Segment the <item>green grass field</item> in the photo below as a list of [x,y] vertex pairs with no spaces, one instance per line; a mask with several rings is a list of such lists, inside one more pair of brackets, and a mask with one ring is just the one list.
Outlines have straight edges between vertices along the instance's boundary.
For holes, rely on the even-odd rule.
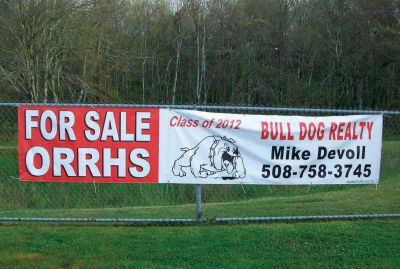
[[0,228],[0,268],[7,268],[398,268],[400,260],[400,220],[375,221],[365,221],[314,223],[240,225],[172,227],[140,227],[101,225],[69,224],[3,224]]
[[[103,224],[0,223],[0,268],[398,268],[400,263],[400,220],[374,220],[292,223],[216,225],[206,224],[162,227]],[[0,193],[0,217],[77,217],[144,218],[194,218],[193,186],[173,186],[158,188],[154,186],[99,185],[96,194],[90,184],[76,186],[51,184],[20,183],[9,176],[14,172],[16,154],[8,154],[15,149],[0,149],[0,163],[5,167],[9,167],[9,171],[3,172]],[[383,148],[381,180],[379,186],[298,186],[294,187],[254,186],[205,186],[203,190],[204,198],[204,216],[208,218],[297,215],[400,213],[400,143],[396,141],[386,141]],[[163,199],[170,196],[176,199]],[[214,197],[221,194],[225,196]]]

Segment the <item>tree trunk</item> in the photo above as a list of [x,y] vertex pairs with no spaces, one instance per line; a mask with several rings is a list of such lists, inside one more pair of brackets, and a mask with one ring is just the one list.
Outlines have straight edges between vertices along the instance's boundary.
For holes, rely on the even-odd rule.
[[179,35],[177,42],[176,56],[175,65],[174,80],[172,92],[172,104],[174,105],[176,101],[176,88],[177,84],[178,72],[180,60],[180,55],[181,51],[182,41],[181,37]]

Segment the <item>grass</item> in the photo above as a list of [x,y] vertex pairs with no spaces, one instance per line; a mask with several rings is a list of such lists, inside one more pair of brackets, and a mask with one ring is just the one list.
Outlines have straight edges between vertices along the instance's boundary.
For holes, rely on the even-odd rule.
[[[102,224],[0,223],[0,268],[302,268],[397,268],[400,263],[400,220],[377,220],[258,224],[211,225],[156,227],[152,226],[144,227],[124,225]],[[0,217],[80,217],[123,218],[192,218],[194,214],[193,186],[107,184],[94,186],[90,184],[21,183],[14,177],[17,171],[15,146],[0,147]],[[381,177],[379,186],[203,186],[203,208],[205,217],[234,217],[343,214],[400,213],[400,141],[385,141],[383,145]]]
[[[158,227],[151,226],[143,227],[124,225],[98,224],[6,223],[0,223],[0,268],[397,268],[400,261],[400,220],[388,220],[337,221],[329,222],[217,225],[206,225]],[[247,189],[242,200],[219,202],[207,202],[202,205],[206,217],[261,216],[378,213],[399,213],[400,205],[400,170],[398,150],[399,142],[385,142],[384,149],[381,183],[377,186],[339,186],[299,187],[284,189],[265,188],[270,195],[258,196]],[[41,217],[92,217],[183,218],[192,218],[194,214],[194,204],[178,204],[172,205],[83,208],[18,208],[0,211],[0,217],[10,216]],[[40,195],[42,190],[26,189],[28,195]],[[0,195],[0,203],[10,203],[4,197]],[[171,189],[169,194],[173,195],[177,190]],[[17,188],[13,196],[22,190]]]
[[[311,193],[303,195],[288,196],[280,197],[265,197],[254,199],[233,202],[205,203],[203,206],[205,216],[210,218],[217,217],[265,216],[296,215],[350,214],[383,213],[398,213],[400,208],[400,180],[397,180],[400,173],[400,167],[389,175],[381,185],[375,186],[368,185],[356,188],[326,192]],[[148,206],[113,208],[55,209],[21,210],[7,211],[0,212],[0,216],[58,217],[96,217],[137,218],[192,218],[194,215],[194,204],[184,204],[186,205],[162,206]]]
[[397,268],[400,260],[400,221],[392,220],[366,221],[315,223],[202,226],[176,227],[138,227],[101,225],[103,226],[35,224],[8,224],[0,226],[0,268],[7,268]]

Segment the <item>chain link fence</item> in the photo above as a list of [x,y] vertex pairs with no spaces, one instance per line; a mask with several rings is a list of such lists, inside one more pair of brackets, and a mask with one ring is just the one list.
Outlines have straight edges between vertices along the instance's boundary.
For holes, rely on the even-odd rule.
[[117,184],[21,182],[18,177],[17,107],[22,104],[12,103],[0,103],[0,221],[95,221],[99,222],[118,221],[136,223],[180,223],[203,222],[274,221],[348,219],[376,217],[381,218],[389,218],[400,217],[400,143],[400,111],[383,111],[258,107],[241,106],[147,105],[89,105],[93,106],[154,107],[185,109],[194,109],[204,111],[249,114],[321,116],[359,114],[384,114],[383,144],[381,166],[381,176],[379,185],[340,185],[296,186],[246,185],[201,185],[202,215],[195,204],[201,190],[192,185],[164,184]]

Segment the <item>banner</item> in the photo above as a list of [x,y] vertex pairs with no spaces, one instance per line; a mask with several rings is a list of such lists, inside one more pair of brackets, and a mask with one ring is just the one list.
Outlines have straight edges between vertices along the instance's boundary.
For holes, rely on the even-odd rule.
[[131,108],[55,107],[20,106],[19,111],[19,163],[21,180],[33,181],[78,182],[148,183],[207,184],[272,184],[276,185],[309,184],[377,184],[379,180],[382,134],[382,115],[365,115],[322,117],[312,117],[210,113],[190,110]]
[[81,182],[110,182],[133,183],[158,183],[159,139],[159,109],[113,108],[65,107],[44,107],[32,106],[30,107],[19,107],[18,114],[19,126],[19,167],[21,180],[36,181]]

